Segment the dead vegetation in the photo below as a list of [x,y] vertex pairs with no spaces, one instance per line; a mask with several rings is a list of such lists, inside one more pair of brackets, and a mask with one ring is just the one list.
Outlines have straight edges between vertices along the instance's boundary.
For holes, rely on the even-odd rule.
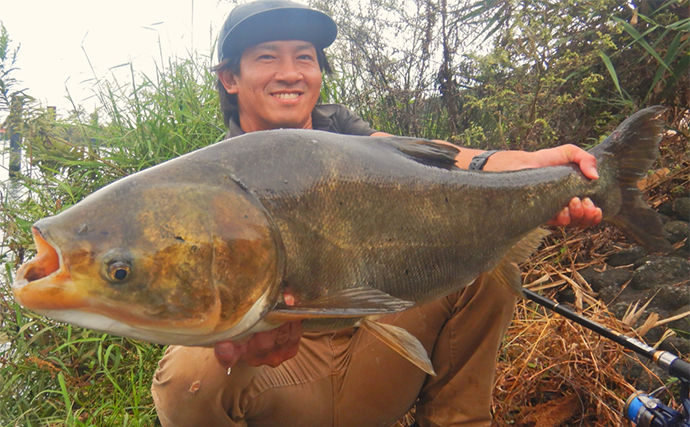
[[[551,427],[568,426],[603,427],[632,425],[623,418],[621,412],[628,397],[639,388],[648,393],[665,384],[647,362],[613,342],[528,300],[519,301],[516,313],[500,354],[494,394],[493,412],[495,427]],[[590,266],[605,268],[605,259],[632,244],[614,228],[602,225],[587,231],[556,229],[537,253],[522,266],[526,287],[552,298],[559,292],[572,292],[575,302],[571,308],[580,314],[611,329],[642,340],[650,328],[666,324],[675,319],[660,319],[656,313],[646,311],[644,303],[632,304],[624,318],[617,320],[578,271]],[[679,132],[670,131],[661,145],[662,157],[655,168],[656,172],[640,182],[649,203],[654,208],[678,197],[687,197],[690,186],[690,159],[688,155],[688,138]],[[412,425],[414,410],[398,423],[398,426]],[[672,395],[668,393],[660,397],[671,406],[677,407]],[[638,371],[638,378],[625,377],[623,372]],[[682,125],[683,117],[676,116],[668,121]],[[647,319],[634,329],[640,319]],[[652,342],[657,347],[661,342]]]
[[[617,344],[526,300],[520,301],[499,361],[493,409],[495,425],[521,427],[594,426],[598,427],[626,425],[621,413],[627,398],[642,385],[648,393],[665,382],[634,355]],[[607,256],[631,245],[619,232],[609,227],[601,226],[589,231],[575,231],[555,230],[542,249],[523,266],[526,287],[552,297],[558,291],[571,291],[574,295],[574,309],[580,314],[609,328],[643,340],[645,335],[651,328],[662,325],[674,319],[660,319],[656,313],[646,312],[643,304],[633,304],[623,319],[616,319],[578,272],[588,266],[603,267]],[[655,172],[641,183],[650,205],[656,207],[677,197],[687,196],[690,185],[690,163],[687,138],[678,132],[670,132],[662,143],[662,158]],[[627,378],[622,374],[630,364],[636,364],[645,380],[637,384],[635,378]],[[646,316],[646,321],[635,329],[638,320]]]

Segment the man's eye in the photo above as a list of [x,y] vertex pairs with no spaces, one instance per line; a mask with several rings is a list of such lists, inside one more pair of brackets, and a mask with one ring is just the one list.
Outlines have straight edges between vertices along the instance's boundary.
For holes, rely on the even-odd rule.
[[309,55],[302,55],[298,57],[299,60],[308,61],[313,61],[315,60],[313,56]]

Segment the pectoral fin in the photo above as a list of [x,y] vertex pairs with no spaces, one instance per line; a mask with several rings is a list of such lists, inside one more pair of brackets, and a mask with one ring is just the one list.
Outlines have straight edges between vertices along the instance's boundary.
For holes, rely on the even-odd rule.
[[389,314],[402,311],[413,306],[414,302],[399,299],[379,290],[368,287],[356,287],[333,292],[314,300],[293,306],[279,306],[267,314],[265,320],[272,323],[279,323],[302,319],[319,318],[347,318]]
[[406,330],[402,328],[388,324],[380,323],[366,318],[361,322],[360,327],[366,330],[379,339],[405,358],[428,374],[436,376],[432,363],[427,354],[426,350],[416,337],[412,335]]
[[539,227],[528,234],[516,244],[510,250],[493,270],[488,273],[495,280],[509,289],[520,298],[525,298],[522,289],[522,283],[520,271],[516,264],[524,261],[535,252],[543,240],[550,232]]

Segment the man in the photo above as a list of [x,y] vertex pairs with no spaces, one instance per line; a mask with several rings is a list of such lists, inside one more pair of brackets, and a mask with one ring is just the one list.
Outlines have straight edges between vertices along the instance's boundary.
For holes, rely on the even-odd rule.
[[[300,322],[288,323],[275,330],[256,334],[246,343],[223,342],[211,349],[171,346],[159,365],[151,389],[162,426],[391,426],[416,403],[416,416],[419,426],[490,426],[490,406],[497,351],[513,313],[515,298],[509,291],[482,275],[472,286],[434,302],[380,319],[404,328],[418,338],[429,354],[438,376],[432,378],[363,330],[351,329],[326,333],[302,333]],[[256,131],[283,128],[317,129],[346,134],[384,136],[342,106],[319,105],[322,71],[331,71],[323,50],[335,40],[337,28],[328,15],[285,0],[263,0],[235,7],[221,30],[218,43],[220,64],[216,67],[220,99],[229,137]],[[492,170],[512,170],[575,162],[590,179],[598,178],[594,157],[572,145],[531,153],[521,151],[486,153],[480,150],[461,149],[456,159],[459,167]],[[602,212],[589,201],[575,199],[551,223],[585,227],[600,222]],[[294,298],[286,293],[285,303],[294,304]]]

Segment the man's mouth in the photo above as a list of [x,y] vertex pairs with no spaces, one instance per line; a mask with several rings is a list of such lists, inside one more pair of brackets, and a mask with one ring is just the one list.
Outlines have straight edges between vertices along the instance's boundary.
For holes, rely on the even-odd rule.
[[300,93],[275,93],[271,95],[280,99],[295,99],[299,97],[300,95]]

